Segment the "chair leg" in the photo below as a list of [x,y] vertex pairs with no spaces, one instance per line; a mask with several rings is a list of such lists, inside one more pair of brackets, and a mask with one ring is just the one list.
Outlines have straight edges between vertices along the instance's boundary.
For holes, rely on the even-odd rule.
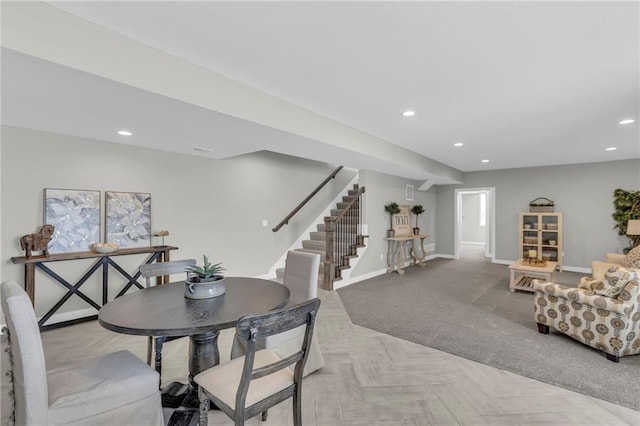
[[619,363],[619,356],[617,356],[606,353],[606,355],[607,359],[613,362]]
[[302,426],[302,401],[301,388],[300,384],[298,384],[294,393],[293,398],[293,420],[294,426]]
[[149,366],[153,367],[152,360],[152,355],[154,343],[154,338],[150,336],[149,338],[148,336],[147,353],[147,359],[146,361]]
[[162,350],[164,341],[164,337],[154,337],[155,341],[155,369],[161,376],[162,370]]
[[549,334],[549,326],[544,324],[538,323],[537,324],[537,325],[539,333],[545,334]]
[[208,426],[208,413],[210,405],[209,403],[209,399],[199,387],[198,395],[199,397],[199,426]]
[[268,410],[266,410],[262,412],[261,417],[261,421],[263,421],[263,422],[267,420],[268,414]]

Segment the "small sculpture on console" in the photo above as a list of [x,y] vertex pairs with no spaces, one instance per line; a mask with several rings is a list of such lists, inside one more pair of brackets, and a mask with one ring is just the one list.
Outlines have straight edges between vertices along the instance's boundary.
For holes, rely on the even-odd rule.
[[55,229],[53,225],[46,224],[36,233],[24,235],[20,239],[20,243],[22,250],[26,250],[26,257],[31,257],[33,251],[42,251],[44,256],[49,257],[48,244],[51,240]]

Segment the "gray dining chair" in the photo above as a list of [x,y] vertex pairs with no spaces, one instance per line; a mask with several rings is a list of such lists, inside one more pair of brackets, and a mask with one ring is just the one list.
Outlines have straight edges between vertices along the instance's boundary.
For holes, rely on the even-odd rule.
[[[201,372],[194,377],[194,381],[199,385],[199,426],[206,426],[208,422],[208,412],[211,401],[238,425],[244,425],[245,421],[261,413],[263,422],[267,417],[267,412],[269,408],[291,397],[293,398],[293,422],[295,426],[302,426],[302,383],[304,366],[307,361],[316,317],[321,302],[318,297],[295,306],[275,311],[247,316],[238,320],[236,327],[236,335],[247,347],[245,355]],[[297,351],[285,357],[270,349],[258,349],[257,343],[259,339],[288,331],[299,327],[304,327],[304,337]]]
[[[290,291],[289,307],[317,297],[318,277],[321,258],[319,254],[297,251],[288,251],[286,260],[283,283]],[[258,341],[258,347],[275,350],[281,356],[285,356],[293,352],[299,347],[304,335],[304,327],[263,338]],[[309,358],[306,364],[303,376],[307,376],[325,365],[315,331],[312,335]],[[246,347],[236,336],[233,341],[231,359],[241,356],[245,353]]]
[[[144,264],[140,265],[139,270],[141,274],[146,280],[146,288],[152,287],[152,278],[178,274],[187,274],[186,268],[197,264],[196,259],[186,259],[184,260],[170,261]],[[162,373],[162,349],[165,342],[171,341],[185,336],[155,336],[148,338],[147,353],[147,364],[154,366],[156,371],[161,375]],[[155,350],[155,357],[152,365],[152,356]]]
[[86,425],[99,426],[133,424],[162,426],[164,422],[160,394],[158,389],[159,377],[157,373],[129,351],[120,351],[59,368],[47,371],[41,337],[36,316],[30,300],[25,291],[15,281],[6,281],[0,285],[2,311],[5,315],[11,358],[11,372],[14,400],[13,418],[16,425],[25,426],[60,425]]

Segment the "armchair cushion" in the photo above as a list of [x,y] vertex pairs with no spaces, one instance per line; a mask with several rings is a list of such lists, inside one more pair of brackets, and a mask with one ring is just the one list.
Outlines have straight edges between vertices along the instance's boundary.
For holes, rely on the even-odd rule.
[[622,265],[626,257],[626,255],[621,253],[606,253],[605,256],[605,262],[607,263],[611,263],[615,264]]
[[622,263],[622,267],[633,268],[640,268],[640,245],[639,245],[628,252]]
[[[640,280],[636,272],[635,278],[629,281],[618,296],[618,299],[625,302],[634,303],[640,306]],[[640,320],[640,315],[638,315],[638,320]]]
[[597,261],[592,261],[592,278],[596,280],[602,280],[606,272],[612,268],[621,266],[621,264],[617,263]]
[[[157,399],[158,374],[132,353],[124,350],[96,358],[88,359],[81,363],[58,368],[47,372],[49,388],[49,418],[56,424],[64,424],[82,420],[92,424],[99,424],[94,417],[109,413],[105,424],[116,424],[118,417],[124,424],[135,414],[141,418],[145,411],[150,424],[158,424],[158,412],[154,403],[138,404],[137,400],[144,401],[155,396]],[[127,406],[132,408],[128,411]]]
[[603,279],[593,283],[592,288],[591,288],[596,294],[609,297],[617,297],[630,280],[639,278],[634,270],[628,270],[621,267],[615,266],[606,271]]

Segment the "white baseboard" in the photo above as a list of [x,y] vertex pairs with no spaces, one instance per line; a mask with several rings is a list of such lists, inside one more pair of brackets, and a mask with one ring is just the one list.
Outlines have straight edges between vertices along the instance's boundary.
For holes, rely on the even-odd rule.
[[564,266],[562,267],[563,271],[576,272],[580,273],[591,274],[592,272],[591,268],[578,267],[568,266]]
[[[87,308],[85,309],[76,310],[52,315],[47,321],[45,325],[47,326],[62,322],[69,321],[86,317],[96,315],[98,315],[98,311],[93,308]],[[42,317],[39,317],[38,320],[39,321]]]
[[445,254],[435,254],[434,256],[440,258],[451,259],[455,259],[457,258],[453,255]]
[[334,282],[334,290],[348,286],[355,283],[381,275],[383,275],[386,273],[386,269],[387,268],[375,271],[365,274],[354,277],[351,277],[348,281],[344,280]]

